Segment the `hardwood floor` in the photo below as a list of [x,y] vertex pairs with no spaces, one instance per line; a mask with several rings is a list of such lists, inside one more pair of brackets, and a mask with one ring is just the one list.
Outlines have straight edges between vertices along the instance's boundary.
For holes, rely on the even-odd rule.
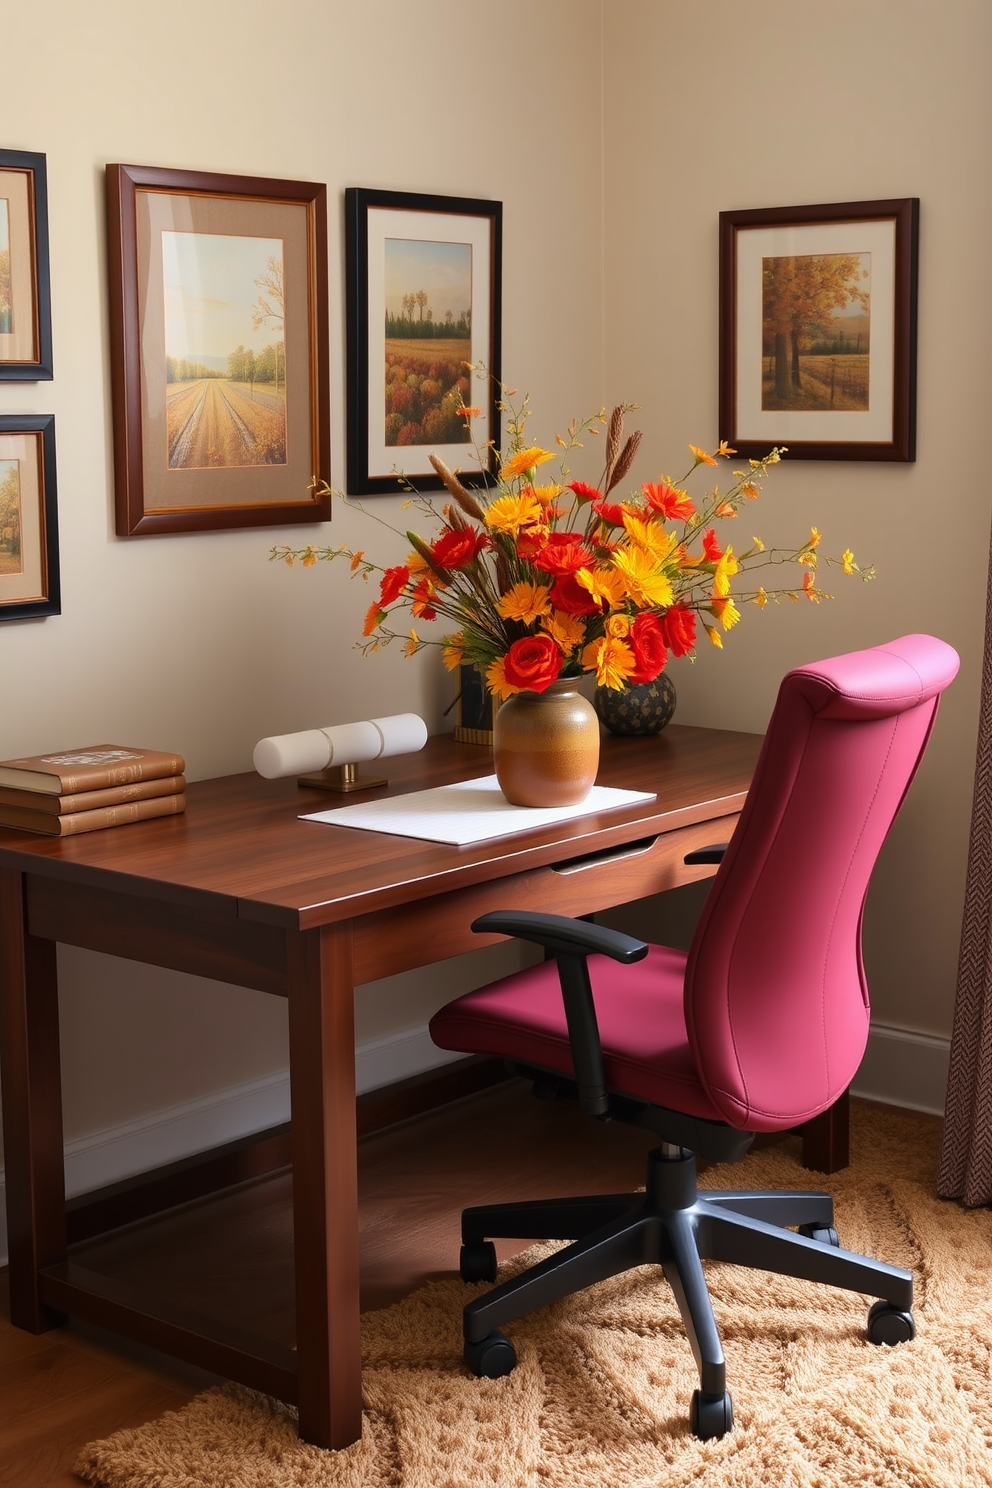
[[[525,1083],[512,1081],[362,1140],[359,1147],[362,1306],[366,1309],[388,1305],[430,1279],[456,1270],[462,1207],[506,1198],[633,1189],[642,1182],[644,1155],[655,1142],[649,1133],[590,1122],[570,1103],[536,1102]],[[181,1406],[214,1378],[76,1322],[38,1337],[9,1326],[5,1270],[0,1272],[4,1284],[0,1322],[0,1480],[5,1488],[34,1488],[78,1484],[71,1466],[84,1443]],[[72,1253],[95,1269],[133,1279],[155,1277],[156,1291],[173,1301],[288,1341],[292,1335],[290,1178],[283,1173],[132,1226],[109,1239],[77,1246]],[[523,1247],[510,1239],[497,1244],[502,1258]]]

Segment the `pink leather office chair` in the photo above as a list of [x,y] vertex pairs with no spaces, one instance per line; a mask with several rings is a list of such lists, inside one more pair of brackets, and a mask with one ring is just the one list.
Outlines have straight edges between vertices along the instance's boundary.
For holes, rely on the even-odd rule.
[[691,1408],[691,1428],[699,1438],[720,1437],[733,1425],[723,1356],[700,1261],[707,1256],[878,1297],[868,1314],[868,1337],[891,1345],[914,1336],[911,1273],[840,1249],[828,1193],[696,1191],[695,1154],[715,1162],[742,1159],[757,1133],[791,1129],[828,1108],[846,1090],[864,1056],[870,1010],[859,942],[863,907],[873,864],[925,750],[942,692],[957,674],[958,656],[945,642],[914,634],[883,645],[796,669],[784,678],[749,793],[731,843],[686,858],[720,863],[688,954],[565,917],[529,912],[485,914],[472,928],[535,940],[556,958],[461,997],[433,1017],[431,1035],[441,1048],[501,1055],[538,1083],[567,1082],[589,1115],[644,1125],[664,1140],[649,1156],[646,1192],[478,1207],[464,1211],[461,1273],[465,1280],[495,1280],[494,1236],[567,1239],[575,1242],[470,1303],[464,1312],[465,1362],[478,1375],[496,1377],[514,1368],[516,1354],[497,1326],[625,1269],[657,1261],[675,1294],[700,1373]]

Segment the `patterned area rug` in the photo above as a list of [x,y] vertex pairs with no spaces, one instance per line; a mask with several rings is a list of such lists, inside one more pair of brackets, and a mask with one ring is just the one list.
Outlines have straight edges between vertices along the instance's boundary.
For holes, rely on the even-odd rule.
[[[687,1412],[696,1374],[672,1296],[656,1268],[644,1267],[507,1327],[518,1351],[518,1369],[500,1381],[477,1380],[465,1371],[461,1357],[460,1307],[476,1290],[455,1279],[430,1284],[399,1304],[364,1318],[365,1435],[355,1446],[335,1455],[299,1442],[292,1409],[235,1386],[209,1391],[178,1412],[87,1446],[75,1470],[89,1482],[111,1488],[605,1488],[683,1488],[992,1488],[992,1287],[992,1211],[965,1209],[934,1197],[940,1126],[931,1120],[862,1108],[854,1112],[851,1167],[822,1181],[834,1193],[841,1244],[915,1271],[917,1339],[895,1348],[875,1347],[865,1339],[866,1300],[829,1288],[784,1280],[724,1264],[706,1263],[736,1412],[733,1432],[719,1441],[699,1442],[688,1433]],[[816,1177],[801,1170],[795,1141],[707,1173],[707,1187],[817,1187]],[[528,1261],[550,1248],[533,1247]],[[501,1273],[521,1268],[521,1256]]]

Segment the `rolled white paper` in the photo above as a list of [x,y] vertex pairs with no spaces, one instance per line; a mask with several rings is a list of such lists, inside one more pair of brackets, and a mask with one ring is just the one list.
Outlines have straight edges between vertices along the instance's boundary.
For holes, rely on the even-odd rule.
[[361,763],[422,749],[428,738],[426,723],[417,715],[410,713],[360,722],[266,738],[256,745],[253,755],[253,766],[259,774],[268,779],[315,772],[327,767]]
[[386,757],[419,751],[427,743],[428,733],[426,722],[416,714],[409,713],[370,720],[372,725],[376,728],[381,738],[381,748],[378,757]]
[[321,730],[330,745],[329,763],[333,766],[371,761],[378,757],[381,752],[382,742],[380,733],[371,722],[358,722],[350,724],[330,727]]

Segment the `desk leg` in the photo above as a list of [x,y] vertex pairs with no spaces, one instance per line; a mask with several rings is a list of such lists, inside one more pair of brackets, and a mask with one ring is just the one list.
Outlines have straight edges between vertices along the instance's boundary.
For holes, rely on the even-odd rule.
[[38,1269],[66,1260],[66,1235],[56,945],[27,934],[23,874],[4,869],[0,873],[0,1080],[2,1087],[10,1267],[10,1308],[13,1325],[37,1334],[66,1321],[64,1315],[41,1304],[38,1293]]
[[350,922],[288,936],[288,971],[299,1427],[301,1438],[324,1448],[344,1448],[361,1436],[361,1379],[352,935]]

